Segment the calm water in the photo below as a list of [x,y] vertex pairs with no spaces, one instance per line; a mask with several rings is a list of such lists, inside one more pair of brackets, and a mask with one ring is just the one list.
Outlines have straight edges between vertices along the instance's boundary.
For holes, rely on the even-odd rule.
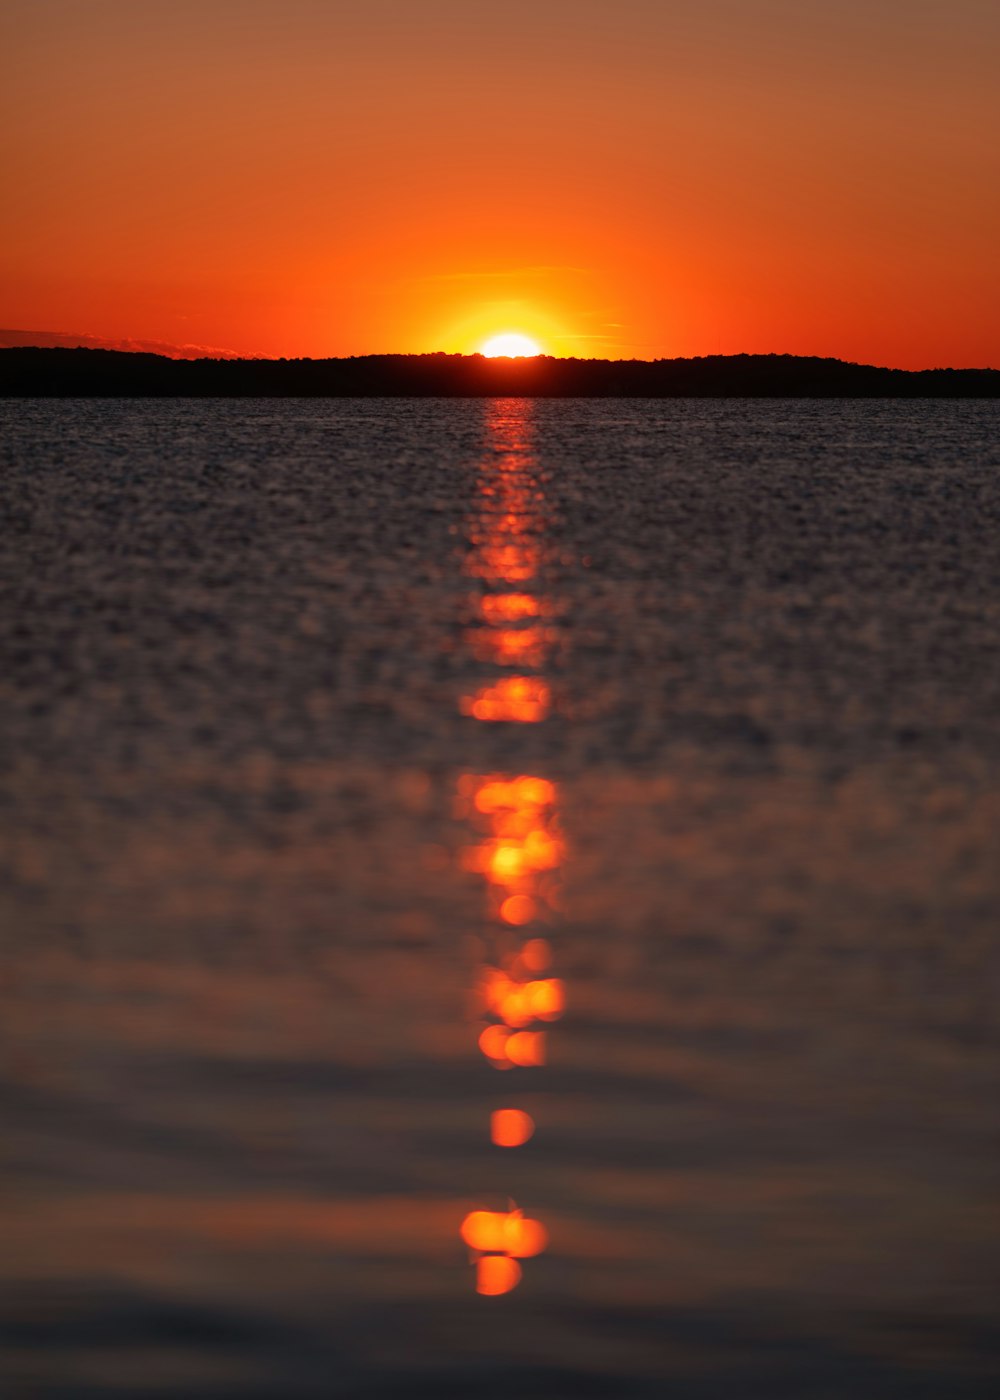
[[301,401],[4,402],[3,406],[2,894],[8,1142],[2,1254],[9,1390],[14,1397],[495,1397],[717,1400],[992,1396],[997,1382],[997,927],[1000,908],[1000,480],[996,404],[980,402]]

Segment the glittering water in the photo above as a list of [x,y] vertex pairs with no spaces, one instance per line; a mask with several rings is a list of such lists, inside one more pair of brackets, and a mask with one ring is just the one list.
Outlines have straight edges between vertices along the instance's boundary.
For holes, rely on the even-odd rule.
[[987,1396],[1000,1378],[996,1344],[997,931],[1000,806],[1000,480],[996,406],[988,402],[231,401],[3,402],[2,891],[8,1143],[3,1270],[11,1393],[43,1397],[685,1397]]

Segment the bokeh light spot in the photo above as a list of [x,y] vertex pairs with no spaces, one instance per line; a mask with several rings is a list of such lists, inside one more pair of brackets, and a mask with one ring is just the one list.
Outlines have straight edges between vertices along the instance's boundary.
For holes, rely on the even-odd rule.
[[513,1258],[495,1254],[485,1256],[477,1261],[476,1270],[476,1292],[485,1296],[496,1296],[504,1294],[515,1288],[520,1281],[522,1274],[520,1266]]
[[536,917],[537,911],[536,902],[528,896],[522,895],[511,895],[501,903],[500,914],[503,921],[511,925],[518,926],[526,924]]
[[535,1129],[534,1121],[528,1113],[517,1109],[498,1109],[491,1114],[490,1127],[491,1141],[498,1146],[511,1148],[523,1145],[533,1136]]
[[504,1054],[515,1065],[525,1067],[542,1066],[546,1061],[546,1033],[541,1031],[518,1031],[508,1037],[504,1046]]

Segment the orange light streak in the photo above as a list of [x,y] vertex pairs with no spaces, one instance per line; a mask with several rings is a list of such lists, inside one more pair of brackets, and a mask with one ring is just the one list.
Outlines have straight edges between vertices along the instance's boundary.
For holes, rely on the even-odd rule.
[[[551,968],[551,948],[547,939],[531,935],[511,949],[512,932],[551,917],[557,901],[557,873],[565,852],[557,814],[557,789],[551,781],[534,775],[473,777],[469,773],[459,780],[459,809],[482,838],[463,852],[462,865],[481,874],[488,890],[490,918],[497,924],[495,958],[481,967],[476,986],[477,1009],[487,1022],[477,1038],[482,1055],[498,1070],[535,1069],[547,1062],[547,1032],[539,1027],[563,1016],[566,992],[560,979],[540,975]],[[536,529],[541,497],[530,477],[534,460],[516,446],[527,425],[527,411],[497,405],[493,446],[501,453],[480,489],[488,504],[470,532],[472,550],[466,569],[489,582],[521,582],[535,575],[543,555]],[[554,628],[524,621],[552,614],[551,605],[527,592],[485,594],[478,609],[485,625],[467,630],[465,640],[476,659],[494,665],[542,668],[556,640]],[[474,1210],[463,1221],[462,1238],[476,1253],[476,1291],[490,1296],[507,1292],[521,1280],[518,1260],[540,1253],[548,1244],[545,1227],[514,1209],[506,1213]],[[521,674],[489,683],[460,700],[460,712],[481,721],[533,723],[545,718],[551,707],[551,688],[542,677]],[[490,1141],[499,1148],[523,1146],[536,1132],[532,1116],[519,1108],[501,1108],[490,1113]]]

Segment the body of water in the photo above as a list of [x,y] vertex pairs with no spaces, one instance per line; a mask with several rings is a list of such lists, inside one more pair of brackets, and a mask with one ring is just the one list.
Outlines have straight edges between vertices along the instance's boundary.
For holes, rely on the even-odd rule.
[[837,1400],[840,1396],[972,1400],[997,1386],[997,932],[1000,903],[1000,461],[992,402],[501,400],[5,401],[2,407],[2,889],[6,1129],[3,1254],[8,1394],[45,1400],[520,1397],[524,1400]]

